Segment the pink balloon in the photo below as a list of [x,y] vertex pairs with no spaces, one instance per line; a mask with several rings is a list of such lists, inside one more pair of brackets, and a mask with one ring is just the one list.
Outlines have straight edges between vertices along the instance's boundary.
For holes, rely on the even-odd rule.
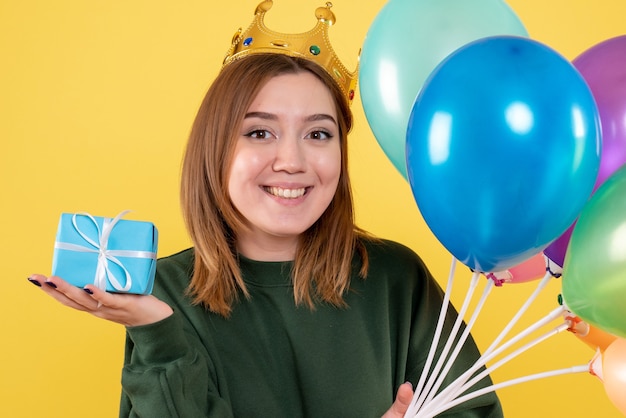
[[544,277],[546,273],[546,262],[543,254],[539,253],[527,260],[507,270],[490,273],[489,277],[495,281],[498,286],[504,283],[521,283],[536,280]]
[[[595,190],[609,177],[622,166],[626,163],[626,34],[602,42],[585,51],[574,60],[573,64],[581,74],[589,86],[598,107],[600,123],[602,131],[602,150],[599,171],[593,191]],[[544,250],[545,255],[558,265],[562,267],[573,228],[573,224],[571,227]]]

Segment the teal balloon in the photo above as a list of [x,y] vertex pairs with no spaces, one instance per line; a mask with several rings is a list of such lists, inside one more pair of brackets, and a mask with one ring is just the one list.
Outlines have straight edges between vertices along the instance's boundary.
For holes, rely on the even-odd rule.
[[509,35],[528,36],[527,32],[520,20],[508,5],[501,0],[390,0],[377,15],[368,31],[361,51],[359,91],[367,121],[377,141],[393,165],[406,179],[405,142],[407,123],[415,99],[428,75],[449,54],[465,44],[480,38],[496,35]]
[[598,109],[587,83],[569,60],[547,46],[528,38],[512,36],[497,36],[477,40],[455,51],[433,71],[416,100],[409,120],[406,145],[408,178],[417,205],[425,221],[438,240],[460,261],[475,270],[483,272],[501,271],[521,263],[540,252],[572,224],[588,200],[594,186],[600,165],[601,137]]
[[583,210],[574,228],[565,257],[562,279],[563,300],[571,311],[585,321],[609,333],[626,338],[626,166],[623,166],[605,181],[596,191]]

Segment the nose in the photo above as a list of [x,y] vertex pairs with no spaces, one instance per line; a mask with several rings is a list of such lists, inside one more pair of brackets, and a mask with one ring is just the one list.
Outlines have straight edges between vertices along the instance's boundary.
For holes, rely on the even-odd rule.
[[293,137],[282,138],[276,142],[276,149],[274,161],[272,167],[274,171],[284,171],[290,173],[294,173],[303,171],[305,166],[305,157],[304,153],[303,142],[298,139]]

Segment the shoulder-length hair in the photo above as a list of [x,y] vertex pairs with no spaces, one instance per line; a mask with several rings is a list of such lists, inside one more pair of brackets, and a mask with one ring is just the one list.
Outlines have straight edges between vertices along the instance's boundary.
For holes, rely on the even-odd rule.
[[337,189],[331,203],[319,219],[300,237],[291,274],[296,304],[303,304],[314,310],[316,302],[325,302],[339,307],[346,305],[342,297],[349,287],[352,262],[355,253],[361,256],[359,276],[365,277],[368,267],[367,254],[360,238],[366,236],[365,232],[355,226],[352,195],[348,171],[347,133],[351,130],[353,118],[347,101],[340,88],[323,68],[308,60],[276,54],[256,54],[235,61],[223,68],[209,89],[200,107],[192,127],[183,162],[181,185],[181,202],[184,219],[195,249],[194,271],[188,290],[195,303],[202,304],[211,311],[227,317],[240,294],[249,297],[237,260],[236,233],[246,227],[246,221],[232,203],[228,191],[227,185],[235,147],[243,119],[252,102],[262,87],[274,76],[308,71],[318,77],[331,91],[337,109],[341,149],[341,173]]

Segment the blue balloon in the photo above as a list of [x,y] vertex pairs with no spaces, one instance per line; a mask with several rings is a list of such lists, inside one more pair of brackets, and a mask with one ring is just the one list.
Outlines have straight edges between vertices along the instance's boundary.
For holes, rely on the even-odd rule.
[[581,75],[569,61],[547,46],[528,38],[513,36],[494,36],[472,42],[458,49],[439,64],[426,81],[412,108],[407,131],[406,158],[409,183],[421,214],[435,236],[458,260],[477,271],[490,272],[504,270],[520,263],[541,251],[573,223],[591,194],[599,170],[601,143],[598,110],[590,90]]

